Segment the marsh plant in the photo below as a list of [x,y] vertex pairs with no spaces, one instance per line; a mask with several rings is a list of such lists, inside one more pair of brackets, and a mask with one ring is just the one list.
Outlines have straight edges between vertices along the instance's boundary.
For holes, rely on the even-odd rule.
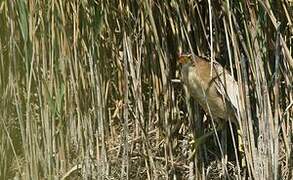
[[[292,1],[249,0],[245,1],[223,0],[185,0],[173,1],[143,0],[139,1],[119,0],[114,1],[100,0],[1,0],[0,5],[0,179],[189,179],[219,179],[225,176],[234,179],[293,179],[292,145],[293,107],[293,61],[292,57],[293,25],[293,10]],[[194,147],[191,143],[201,134],[212,129],[210,123],[206,123],[209,118],[191,97],[185,93],[182,83],[178,83],[180,67],[177,62],[178,54],[191,52],[200,56],[206,56],[221,63],[237,80],[240,97],[240,117],[245,156],[246,168],[245,173],[234,159],[228,159],[226,171],[222,171],[221,154],[214,136],[200,147],[199,152],[191,156]]]

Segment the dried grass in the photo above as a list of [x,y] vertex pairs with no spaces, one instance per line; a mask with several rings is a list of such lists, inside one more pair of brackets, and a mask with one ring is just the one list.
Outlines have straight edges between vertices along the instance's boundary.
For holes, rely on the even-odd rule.
[[213,138],[203,145],[198,155],[188,159],[194,148],[188,143],[207,130],[202,123],[206,117],[196,103],[184,91],[182,84],[171,80],[179,78],[179,66],[176,61],[178,53],[189,52],[216,58],[232,72],[238,81],[241,98],[240,118],[245,148],[245,159],[248,167],[246,177],[239,173],[236,162],[229,160],[227,170],[232,179],[248,178],[253,179],[293,179],[292,140],[293,95],[292,90],[293,79],[292,40],[293,33],[292,22],[293,5],[287,1],[198,1],[194,0],[172,1],[81,1],[77,0],[69,1],[35,1],[11,0],[0,2],[0,168],[0,179],[18,178],[23,179],[194,179],[211,179],[211,173],[221,169],[219,160],[222,156]]

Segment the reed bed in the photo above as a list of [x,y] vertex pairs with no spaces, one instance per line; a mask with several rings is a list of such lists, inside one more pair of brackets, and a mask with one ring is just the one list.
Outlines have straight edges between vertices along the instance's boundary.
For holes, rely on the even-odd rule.
[[148,0],[139,1],[73,0],[69,1],[53,0],[45,1],[5,0],[0,2],[0,155],[0,179],[182,179],[221,179],[221,155],[213,138],[200,148],[200,152],[195,156],[191,156],[194,147],[189,143],[205,131],[202,123],[207,117],[193,99],[186,94],[182,84],[172,80],[180,78],[180,67],[176,60],[179,53],[190,52],[216,59],[234,75],[239,85],[241,130],[243,134],[245,155],[247,170],[245,176],[234,161],[228,161],[228,172],[224,175],[233,179],[293,179],[292,135],[293,121],[293,61],[292,57],[293,39],[293,5],[291,1],[249,0],[251,1],[211,0],[152,1]]

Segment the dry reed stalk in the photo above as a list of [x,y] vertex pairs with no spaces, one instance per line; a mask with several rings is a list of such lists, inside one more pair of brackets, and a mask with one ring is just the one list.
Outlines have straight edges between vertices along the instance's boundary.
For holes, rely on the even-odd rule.
[[[223,158],[213,137],[202,147],[198,155],[193,158],[188,158],[194,148],[188,143],[213,127],[205,124],[206,117],[196,103],[184,93],[182,85],[171,80],[180,78],[179,66],[176,62],[178,53],[189,52],[199,55],[211,55],[211,60],[217,59],[230,70],[237,80],[240,91],[240,119],[244,142],[245,158],[247,165],[247,178],[264,179],[293,179],[292,160],[292,93],[293,76],[292,43],[292,5],[286,1],[202,1],[188,0],[180,2],[142,1],[62,1],[58,0],[46,1],[42,0],[38,1],[13,0],[0,2],[0,154],[0,179],[16,178],[25,179],[91,178],[104,179],[124,178],[129,179],[205,179],[218,176],[222,169],[217,160]],[[230,160],[232,155],[228,153],[227,175],[240,179],[242,175],[236,169],[241,169],[238,160]],[[211,169],[219,170],[212,173]]]

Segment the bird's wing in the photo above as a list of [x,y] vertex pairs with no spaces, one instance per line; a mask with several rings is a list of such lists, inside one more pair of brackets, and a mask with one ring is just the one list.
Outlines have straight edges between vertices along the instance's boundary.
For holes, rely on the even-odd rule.
[[238,106],[239,97],[238,84],[228,71],[224,70],[224,69],[221,65],[217,64],[216,63],[214,67],[215,69],[217,71],[212,73],[216,73],[216,77],[214,80],[217,91],[223,96],[232,104],[236,111],[239,109]]

